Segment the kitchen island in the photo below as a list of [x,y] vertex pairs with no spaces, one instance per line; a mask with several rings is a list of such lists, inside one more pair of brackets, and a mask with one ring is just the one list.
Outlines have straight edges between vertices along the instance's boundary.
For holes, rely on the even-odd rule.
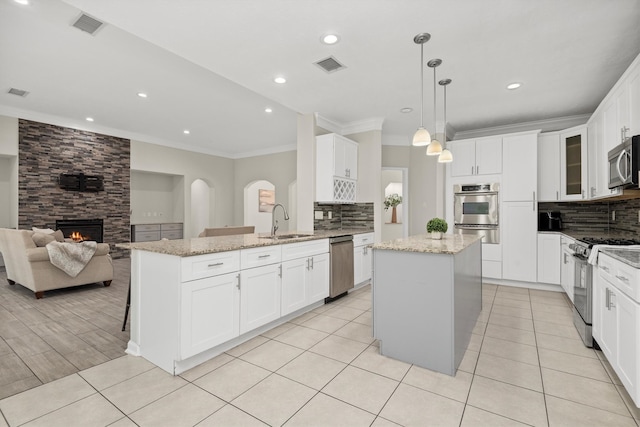
[[477,236],[445,234],[441,240],[433,240],[427,235],[418,235],[373,245],[373,334],[380,342],[380,354],[450,375],[454,375],[464,355],[482,307],[482,252],[481,238]]
[[312,233],[291,232],[275,237],[264,234],[249,234],[123,244],[117,245],[131,250],[131,333],[126,353],[143,357],[171,374],[177,375],[227,350],[324,303],[324,299],[329,295],[329,238],[370,232],[370,230],[331,230]]

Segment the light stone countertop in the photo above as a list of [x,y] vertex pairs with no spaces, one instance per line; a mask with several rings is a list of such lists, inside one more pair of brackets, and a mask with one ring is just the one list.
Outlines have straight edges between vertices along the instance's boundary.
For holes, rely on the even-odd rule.
[[629,248],[611,248],[601,249],[600,252],[610,256],[615,259],[626,264],[631,266],[635,268],[640,268],[640,246],[633,246],[633,249]]
[[437,254],[449,254],[454,255],[462,251],[472,244],[480,240],[481,236],[473,235],[444,234],[441,240],[437,240],[431,239],[430,235],[426,234],[416,235],[379,243],[373,245],[373,249],[428,253]]
[[302,237],[270,239],[268,233],[235,235],[211,237],[201,237],[188,239],[166,240],[148,242],[116,243],[116,247],[128,249],[133,249],[184,257],[200,255],[258,247],[286,244],[335,237],[373,232],[373,230],[361,229],[344,229],[342,230],[325,230],[313,232],[288,231],[279,233],[281,235],[288,235],[297,234]]

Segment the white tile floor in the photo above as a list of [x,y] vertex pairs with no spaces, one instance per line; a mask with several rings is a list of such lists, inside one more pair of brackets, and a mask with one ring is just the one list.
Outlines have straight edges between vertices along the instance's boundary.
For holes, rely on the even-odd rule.
[[124,356],[10,397],[0,400],[0,426],[197,426],[412,426],[515,426],[519,425],[552,426],[637,426],[640,415],[601,353],[583,346],[572,324],[568,302],[563,294],[486,284],[483,288],[483,310],[463,361],[454,378],[381,356],[371,334],[371,293],[367,286],[332,304],[326,305],[265,333],[177,377],[173,377],[141,358]]

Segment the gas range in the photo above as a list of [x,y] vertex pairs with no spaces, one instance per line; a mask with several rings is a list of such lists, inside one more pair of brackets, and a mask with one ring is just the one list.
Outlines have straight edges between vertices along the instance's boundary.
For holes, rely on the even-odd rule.
[[569,248],[573,250],[576,255],[588,258],[591,252],[591,248],[595,245],[613,245],[617,246],[640,245],[640,240],[635,239],[611,238],[583,237],[585,238],[578,239],[575,244],[570,244]]

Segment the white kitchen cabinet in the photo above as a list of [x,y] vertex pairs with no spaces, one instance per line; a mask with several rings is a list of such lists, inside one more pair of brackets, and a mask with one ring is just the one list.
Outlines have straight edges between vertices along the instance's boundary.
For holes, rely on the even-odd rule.
[[537,173],[538,185],[538,200],[543,202],[550,201],[560,201],[560,135],[557,131],[549,133],[542,133],[538,135],[538,169]]
[[637,66],[634,71],[629,77],[628,92],[629,90],[629,135],[636,135],[640,134],[640,67]]
[[607,164],[603,146],[603,125],[602,114],[598,113],[593,115],[588,123],[587,130],[587,135],[588,139],[587,144],[588,151],[587,155],[588,165],[588,199],[603,197],[608,194],[608,183],[604,181],[604,177],[608,176],[606,169]]
[[502,232],[503,258],[502,262],[503,272],[503,279],[523,281],[536,282],[537,270],[537,203],[529,201],[523,202],[503,202],[502,207],[502,218],[501,222]]
[[451,165],[451,173],[452,177],[465,176],[499,174],[502,172],[502,137],[491,137],[478,139],[454,141],[449,143],[449,147],[455,160]]
[[640,405],[640,305],[639,301],[640,289],[640,271],[607,255],[601,253],[599,257],[597,271],[598,278],[595,283],[595,291],[598,297],[594,301],[594,312],[598,312],[594,317],[594,338],[600,346],[605,356],[623,384],[636,405]]
[[273,264],[240,271],[240,332],[241,334],[268,323],[281,317],[281,291],[280,264]]
[[575,200],[582,200],[588,198],[587,189],[588,185],[587,134],[587,126],[579,126],[574,128],[568,129],[560,133],[560,161],[561,165],[560,174],[560,199],[564,201]]
[[561,265],[560,284],[563,289],[571,301],[572,303],[574,299],[574,289],[575,267],[575,260],[573,256],[573,250],[569,249],[569,245],[575,242],[574,240],[565,236],[561,236]]
[[561,237],[559,234],[543,233],[539,233],[537,249],[538,253],[537,272],[537,281],[540,283],[545,283],[559,285],[561,277]]
[[329,275],[330,269],[328,248],[328,240],[321,241],[303,242],[283,246],[281,306],[281,315],[283,316],[314,303],[320,301],[329,296]]
[[238,273],[230,273],[226,274],[200,279],[181,284],[181,314],[180,355],[182,359],[187,358],[234,338],[239,336],[239,302]]
[[372,276],[372,251],[368,246],[374,243],[374,233],[365,233],[365,234],[354,235],[353,245],[354,243],[354,284],[358,285],[370,280]]
[[503,168],[501,191],[502,201],[506,202],[515,201],[532,201],[537,202],[537,169],[538,137],[537,133],[528,133],[503,137]]
[[356,193],[358,166],[358,146],[356,142],[336,134],[329,134],[316,137],[316,201],[334,203],[356,203]]

